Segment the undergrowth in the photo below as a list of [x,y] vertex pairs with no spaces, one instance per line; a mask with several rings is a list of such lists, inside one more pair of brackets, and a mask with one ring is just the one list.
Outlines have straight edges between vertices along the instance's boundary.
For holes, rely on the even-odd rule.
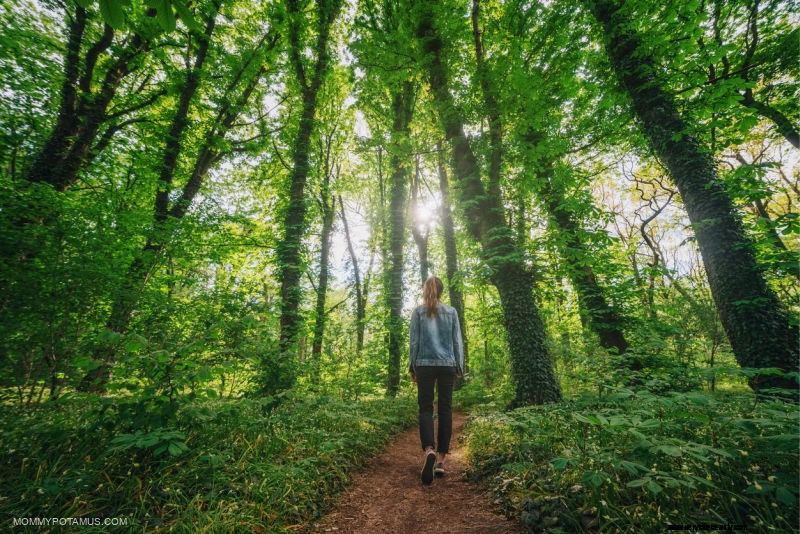
[[713,394],[694,392],[659,395],[624,388],[604,397],[576,397],[556,404],[523,408],[506,413],[485,411],[470,422],[466,430],[466,443],[470,464],[469,477],[488,481],[507,515],[519,517],[524,525],[537,532],[662,532],[670,525],[745,525],[749,532],[793,532],[798,524],[798,406],[781,402],[757,402],[752,394]]
[[[32,409],[2,408],[0,423],[0,449],[4,451],[0,472],[3,483],[0,506],[4,527],[12,527],[13,518],[57,517],[78,518],[128,518],[128,531],[146,531],[281,532],[318,519],[346,483],[350,474],[384,446],[392,435],[416,422],[414,399],[374,399],[348,403],[331,398],[288,398],[276,405],[275,400],[192,401],[182,406],[176,415],[174,428],[131,429],[117,403],[103,403],[91,397],[75,397]],[[103,531],[100,527],[83,527],[81,531]]]

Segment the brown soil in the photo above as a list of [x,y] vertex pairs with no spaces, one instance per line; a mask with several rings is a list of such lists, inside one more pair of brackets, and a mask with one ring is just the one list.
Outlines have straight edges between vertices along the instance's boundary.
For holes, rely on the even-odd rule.
[[463,473],[466,467],[466,461],[457,441],[466,418],[463,414],[454,413],[454,433],[446,463],[446,475],[425,487],[420,480],[422,457],[417,427],[395,437],[383,453],[369,462],[365,471],[356,475],[334,510],[311,528],[311,532],[382,533],[404,534],[430,531],[442,533],[515,533],[523,531],[517,522],[507,520],[493,509],[490,494],[463,479]]

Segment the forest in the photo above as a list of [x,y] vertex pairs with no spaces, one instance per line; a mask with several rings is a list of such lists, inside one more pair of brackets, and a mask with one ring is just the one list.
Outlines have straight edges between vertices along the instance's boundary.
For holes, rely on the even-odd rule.
[[312,532],[360,470],[399,433],[417,427],[417,393],[408,373],[409,319],[430,274],[445,281],[443,301],[457,309],[466,353],[466,371],[456,386],[455,408],[467,417],[459,444],[467,460],[461,478],[485,492],[488,505],[521,532],[663,532],[669,528],[792,532],[800,525],[800,411],[798,407],[800,277],[800,10],[788,0],[4,0],[0,1],[0,249],[0,525],[18,532],[42,518],[63,518],[49,531]]

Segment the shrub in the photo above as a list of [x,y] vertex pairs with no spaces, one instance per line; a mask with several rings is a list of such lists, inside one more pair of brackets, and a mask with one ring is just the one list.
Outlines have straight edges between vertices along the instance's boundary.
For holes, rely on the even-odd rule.
[[507,514],[517,516],[528,526],[539,531],[557,532],[599,528],[602,532],[649,532],[665,530],[667,524],[746,524],[750,531],[791,531],[799,522],[796,482],[798,478],[797,405],[778,402],[755,402],[753,395],[713,395],[697,392],[662,395],[622,388],[603,398],[579,397],[557,404],[517,409],[509,413],[497,413],[481,416],[467,425],[466,440],[472,478],[489,480]]
[[121,419],[116,404],[106,405],[91,397],[76,397],[26,410],[4,407],[0,413],[0,445],[6,453],[0,472],[3,483],[0,512],[3,517],[129,517],[133,529],[193,531],[198,524],[208,525],[211,531],[282,532],[292,525],[318,519],[348,480],[349,474],[382,448],[389,438],[416,421],[415,403],[409,398],[366,400],[346,403],[332,398],[294,398],[290,392],[279,404],[271,400],[195,400],[182,405],[175,418],[175,427],[133,431]]

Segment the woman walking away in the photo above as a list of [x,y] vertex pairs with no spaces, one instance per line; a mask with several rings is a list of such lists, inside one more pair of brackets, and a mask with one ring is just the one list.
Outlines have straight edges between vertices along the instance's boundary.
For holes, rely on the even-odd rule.
[[[456,310],[440,301],[443,290],[443,283],[439,278],[432,276],[425,281],[423,288],[423,303],[412,312],[410,327],[410,360],[409,371],[418,388],[419,422],[421,444],[424,452],[424,460],[421,478],[423,484],[431,484],[435,476],[443,476],[445,458],[448,452],[452,431],[452,395],[455,377],[463,375],[464,357],[459,320]],[[434,443],[433,406],[435,384],[438,392],[438,440]]]

